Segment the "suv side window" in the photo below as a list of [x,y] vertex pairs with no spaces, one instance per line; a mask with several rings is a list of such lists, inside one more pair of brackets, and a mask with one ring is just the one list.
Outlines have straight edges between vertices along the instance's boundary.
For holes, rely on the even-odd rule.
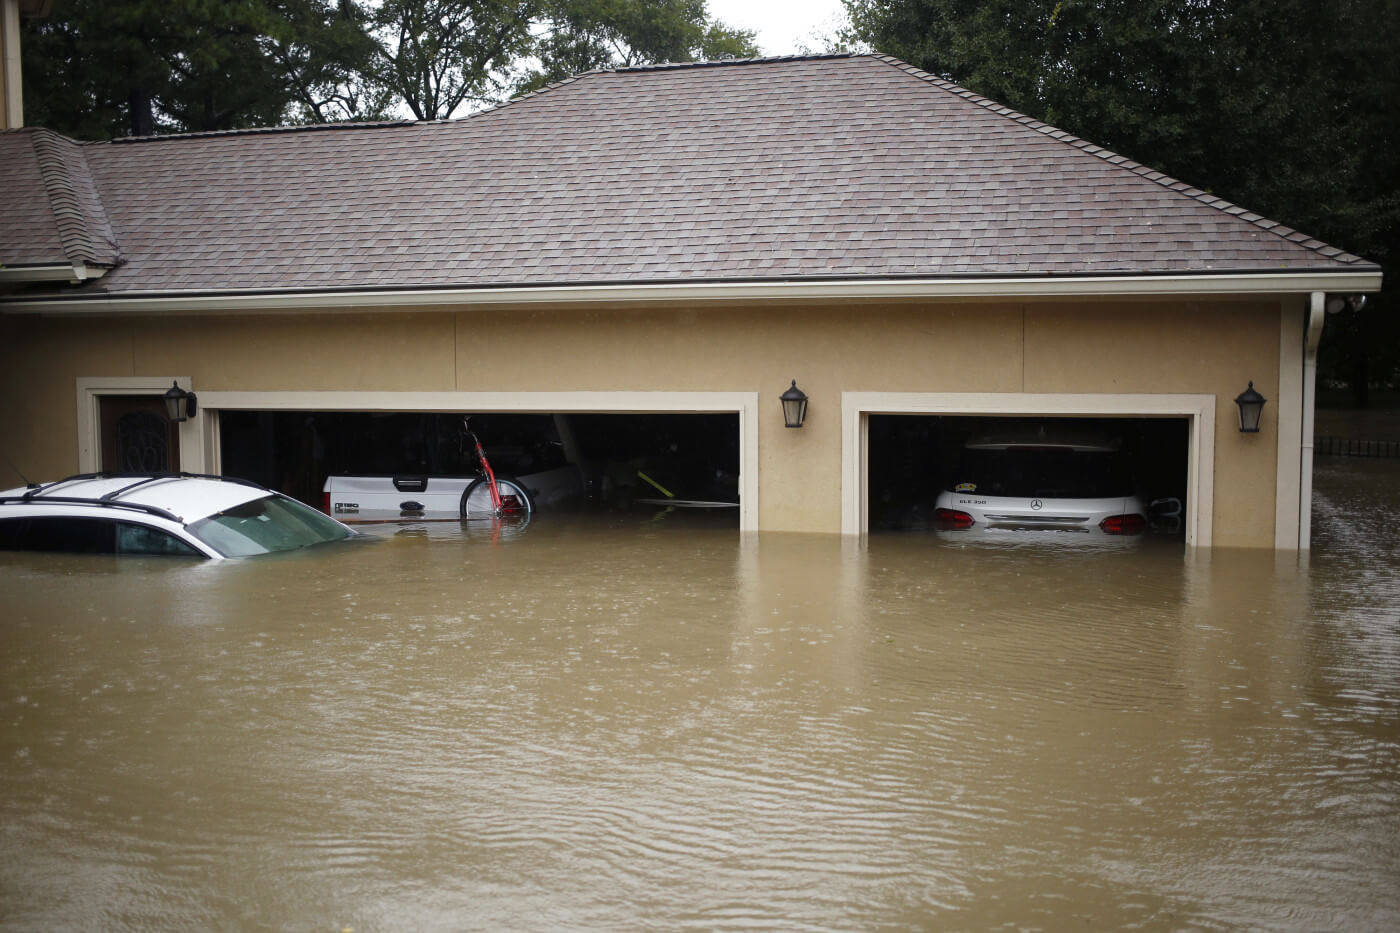
[[0,551],[19,550],[24,530],[27,525],[28,519],[6,519],[0,520]]
[[139,525],[122,522],[116,524],[116,552],[122,554],[172,556],[203,556],[195,548],[162,530]]
[[21,550],[53,553],[204,556],[193,547],[162,530],[108,519],[66,516],[40,516],[0,521],[0,550]]
[[114,554],[114,522],[106,520],[66,516],[42,516],[8,520],[0,524],[4,526],[0,533],[0,549],[95,554]]

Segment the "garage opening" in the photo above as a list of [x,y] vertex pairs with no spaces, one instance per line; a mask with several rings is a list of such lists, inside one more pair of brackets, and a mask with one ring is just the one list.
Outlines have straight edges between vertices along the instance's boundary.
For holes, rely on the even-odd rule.
[[253,480],[324,509],[328,478],[367,477],[391,480],[390,496],[433,506],[425,494],[433,485],[433,478],[472,478],[481,474],[473,437],[479,440],[497,477],[517,478],[529,491],[538,514],[683,507],[738,526],[740,458],[739,414],[735,413],[488,413],[222,410],[218,417],[221,472]]
[[871,414],[868,421],[868,514],[871,533],[923,532],[951,527],[995,526],[1009,530],[1057,530],[1088,535],[1124,533],[1180,542],[1185,538],[1183,518],[1188,508],[1190,419],[1182,417],[1062,417],[981,415]]

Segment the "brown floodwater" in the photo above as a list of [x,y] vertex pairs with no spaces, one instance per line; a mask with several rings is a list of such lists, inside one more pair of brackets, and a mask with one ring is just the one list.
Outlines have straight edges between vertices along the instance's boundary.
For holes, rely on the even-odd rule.
[[1309,561],[1224,550],[1184,557],[1180,545],[1151,539],[1128,551],[966,547],[925,534],[876,536],[861,544],[824,536],[749,536],[683,515],[540,519],[518,534],[379,529],[374,540],[279,558],[229,562],[0,555],[0,928],[7,930],[948,930],[1395,930],[1400,917],[1400,462],[1318,460],[1315,550]]

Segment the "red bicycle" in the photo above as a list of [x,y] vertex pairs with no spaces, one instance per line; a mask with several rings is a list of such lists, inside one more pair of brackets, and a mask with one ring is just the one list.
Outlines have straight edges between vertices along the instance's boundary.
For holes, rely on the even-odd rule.
[[463,519],[477,517],[509,518],[518,521],[528,521],[534,510],[533,500],[524,486],[516,480],[504,477],[497,477],[476,434],[471,430],[468,417],[463,417],[464,442],[469,440],[484,475],[470,483],[463,492],[460,502],[460,515]]

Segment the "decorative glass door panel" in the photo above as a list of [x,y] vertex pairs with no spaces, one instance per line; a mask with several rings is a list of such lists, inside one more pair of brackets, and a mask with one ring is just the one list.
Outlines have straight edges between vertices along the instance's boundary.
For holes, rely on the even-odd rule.
[[102,396],[99,401],[102,446],[101,469],[108,472],[159,472],[179,470],[178,427],[166,417],[163,397],[158,395],[138,395],[134,396]]

